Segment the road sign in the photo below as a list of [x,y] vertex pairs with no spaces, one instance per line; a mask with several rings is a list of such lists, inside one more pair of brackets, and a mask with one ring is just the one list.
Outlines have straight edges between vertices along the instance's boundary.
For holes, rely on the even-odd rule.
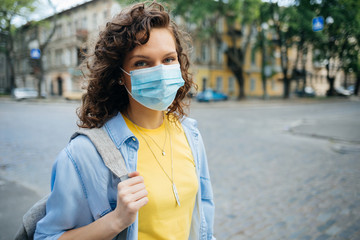
[[32,50],[31,48],[30,54],[30,58],[35,59],[40,59],[41,54],[40,49],[37,49],[33,48]]
[[313,18],[312,23],[312,28],[314,32],[323,30],[324,26],[324,18],[321,16]]

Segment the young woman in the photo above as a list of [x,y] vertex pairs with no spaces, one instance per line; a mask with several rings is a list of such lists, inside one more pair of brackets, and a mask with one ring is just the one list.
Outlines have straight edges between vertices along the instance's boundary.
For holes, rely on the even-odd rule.
[[184,36],[170,19],[168,14],[160,4],[154,2],[150,4],[137,4],[123,11],[112,20],[101,33],[93,54],[87,60],[88,87],[79,111],[80,127],[87,128],[104,128],[121,153],[129,172],[129,179],[122,181],[111,173],[88,138],[84,136],[79,136],[72,140],[59,155],[53,167],[52,180],[52,191],[46,205],[46,216],[38,222],[34,239],[129,239],[133,240],[138,239],[213,239],[214,206],[206,156],[202,140],[195,121],[184,116],[184,98],[194,84],[189,73],[189,62],[185,47]]

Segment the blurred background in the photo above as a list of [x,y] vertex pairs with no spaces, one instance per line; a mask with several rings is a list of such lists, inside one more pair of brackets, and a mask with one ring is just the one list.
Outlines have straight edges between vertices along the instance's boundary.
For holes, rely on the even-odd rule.
[[[209,91],[199,100],[226,99],[224,98],[243,99],[247,97],[261,97],[265,99],[276,97],[288,98],[293,95],[301,97],[348,96],[358,94],[360,74],[359,56],[360,22],[360,1],[354,0],[301,1],[219,0],[180,1],[165,1],[179,26],[191,34],[193,41],[191,48],[192,71],[200,92]],[[90,44],[95,41],[104,24],[130,2],[115,0],[89,1],[60,1],[32,0],[20,1],[4,0],[1,5],[0,22],[0,93],[9,95],[16,88],[28,88],[21,91],[37,90],[39,97],[54,96],[78,99],[81,95],[81,73],[78,68],[83,58],[83,53],[89,52]],[[217,96],[217,92],[227,96]],[[191,95],[196,95],[194,90]]]
[[[360,0],[263,1],[259,0],[170,0],[165,2],[177,24],[191,35],[190,56],[193,64],[191,70],[199,89],[188,93],[193,102],[188,114],[198,120],[207,150],[216,203],[215,234],[218,239],[312,239],[316,240],[335,239],[360,239],[360,101],[359,94],[360,72]],[[104,25],[123,8],[134,2],[115,0],[69,1],[51,0],[2,0],[0,6],[0,240],[11,239],[21,222],[21,217],[34,202],[49,192],[51,168],[57,154],[66,144],[76,128],[76,110],[79,106],[84,84],[79,66]]]

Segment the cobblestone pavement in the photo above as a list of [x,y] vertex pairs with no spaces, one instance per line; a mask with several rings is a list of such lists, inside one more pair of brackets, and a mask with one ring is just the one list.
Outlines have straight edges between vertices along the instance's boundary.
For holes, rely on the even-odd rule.
[[[332,239],[351,240],[360,239],[360,102],[346,100],[329,102],[277,102],[248,104],[235,102],[203,104],[194,103],[190,115],[198,120],[207,150],[216,206],[215,233],[217,239],[233,239],[276,240],[280,239],[319,240]],[[66,104],[46,103],[21,103],[0,101],[0,176],[7,181],[14,181],[22,186],[33,190],[40,196],[48,192],[51,165],[60,149],[64,147],[69,137],[76,127],[75,103]],[[0,222],[4,223],[4,212],[9,211],[0,205]],[[9,193],[8,198],[18,197]],[[0,194],[4,193],[0,187]]]
[[220,106],[209,109],[194,109],[192,116],[201,120],[199,124],[207,149],[214,190],[216,207],[215,232],[218,239],[251,239],[258,240],[297,239],[301,240],[350,239],[360,239],[360,144],[360,106],[359,102],[348,103],[284,105],[271,105],[224,108]]

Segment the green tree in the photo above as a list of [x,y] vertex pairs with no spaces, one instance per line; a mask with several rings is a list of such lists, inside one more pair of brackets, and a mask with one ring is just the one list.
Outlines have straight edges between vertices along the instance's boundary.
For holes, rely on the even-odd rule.
[[289,51],[291,47],[298,43],[300,28],[298,23],[299,19],[298,20],[299,15],[295,5],[284,7],[279,7],[279,1],[275,2],[270,2],[270,10],[272,23],[277,36],[276,43],[280,51],[281,66],[283,77],[283,86],[284,84],[283,97],[286,99],[290,97],[291,75],[291,65],[289,61]]
[[[36,32],[36,40],[38,44],[41,53],[40,58],[38,62],[38,70],[36,74],[38,81],[37,87],[38,91],[38,98],[41,98],[41,87],[44,80],[45,69],[44,68],[44,53],[45,53],[48,46],[56,31],[57,23],[57,18],[56,7],[52,2],[51,0],[48,0],[48,4],[52,9],[54,13],[52,16],[44,21],[40,21],[35,24],[34,25],[34,29]],[[42,38],[41,35],[45,35]]]
[[[294,31],[293,34],[298,36],[295,43],[297,46],[297,51],[296,60],[292,72],[293,79],[296,73],[300,73],[299,75],[303,80],[301,92],[302,90],[304,93],[304,89],[307,84],[307,80],[306,65],[307,55],[311,45],[315,38],[315,34],[312,30],[312,26],[311,23],[315,13],[313,4],[311,4],[311,1],[305,0],[298,0],[295,5],[296,12],[294,12],[292,17],[293,21],[290,28]],[[297,68],[300,61],[301,69]]]
[[14,21],[19,18],[26,19],[29,14],[34,11],[34,4],[36,0],[2,0],[2,3],[0,5],[0,34],[2,46],[1,50],[5,53],[6,58],[6,62],[8,63],[10,74],[10,89],[6,89],[9,91],[15,87],[15,78],[14,59],[15,55],[14,48],[14,37],[16,28],[14,25]]
[[[20,60],[24,58],[29,60],[29,64],[31,69],[30,73],[36,78],[37,84],[38,98],[42,98],[42,91],[41,87],[44,81],[45,70],[44,67],[44,55],[49,44],[56,31],[57,16],[56,12],[56,8],[53,4],[51,0],[48,0],[48,6],[52,9],[54,14],[51,16],[39,21],[30,21],[23,25],[18,28],[14,37],[18,49],[16,53],[16,60]],[[39,49],[41,53],[39,59],[30,59],[29,55],[31,43],[33,48],[34,47]],[[25,43],[24,39],[28,39]]]
[[325,18],[326,25],[323,32],[318,33],[318,38],[314,43],[320,52],[318,59],[325,60],[327,71],[327,79],[329,84],[329,88],[327,92],[328,97],[336,95],[334,85],[336,72],[342,69],[345,73],[349,73],[349,71],[354,71],[358,76],[360,70],[358,67],[359,58],[360,16],[359,10],[360,8],[360,2],[357,0],[328,0],[326,1],[322,1],[318,4],[315,4],[317,13]]
[[257,40],[252,50],[253,52],[252,54],[259,50],[261,51],[261,76],[263,92],[263,99],[268,99],[267,88],[267,78],[273,74],[272,67],[273,61],[273,49],[274,45],[271,38],[269,39],[268,35],[269,31],[269,20],[271,19],[270,12],[270,3],[263,2],[260,6],[260,12],[258,20],[256,23],[258,29]]

